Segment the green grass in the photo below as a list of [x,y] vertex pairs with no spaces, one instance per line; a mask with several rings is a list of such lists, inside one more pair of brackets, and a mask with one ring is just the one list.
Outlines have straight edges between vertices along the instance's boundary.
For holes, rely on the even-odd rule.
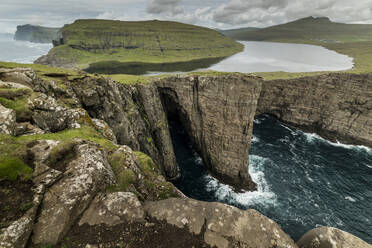
[[20,158],[14,157],[10,157],[2,155],[0,157],[0,180],[4,179],[8,179],[9,180],[14,181],[20,178],[23,180],[27,180],[30,179],[32,174],[33,170],[23,162]]
[[331,21],[327,18],[318,18],[308,17],[284,24],[278,25],[257,30],[237,32],[230,36],[238,40],[272,41],[296,41],[300,42],[305,40],[310,42],[311,41],[316,43],[321,42],[321,43],[358,42],[372,41],[372,25],[366,24],[350,24],[336,23]]
[[124,21],[98,20],[77,20],[72,24],[65,26],[62,30],[64,44],[56,47],[51,50],[49,55],[56,57],[73,64],[80,68],[86,68],[90,64],[102,61],[135,62],[160,63],[169,62],[178,62],[206,58],[226,57],[242,50],[243,46],[229,38],[211,29],[181,23],[164,21],[122,22]]

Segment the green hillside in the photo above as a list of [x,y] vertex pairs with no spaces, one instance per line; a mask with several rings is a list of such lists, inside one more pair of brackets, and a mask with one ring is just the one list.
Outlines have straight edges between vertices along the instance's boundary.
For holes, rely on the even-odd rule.
[[271,41],[295,41],[293,40],[302,41],[307,40],[307,41],[331,43],[344,42],[351,42],[372,41],[372,25],[358,24],[350,24],[336,23],[331,21],[325,17],[319,18],[309,17],[284,24],[252,31],[243,30],[240,32],[235,32],[227,35],[233,38],[239,40]]
[[158,63],[187,61],[199,59],[225,57],[237,53],[243,49],[242,45],[214,30],[210,29],[176,22],[160,21],[127,22],[126,21],[96,20],[78,20],[73,23],[64,27],[61,32],[63,38],[55,43],[56,47],[51,50],[47,56],[38,60],[38,63],[82,68],[86,68],[90,64],[105,61]]
[[216,30],[219,32],[225,35],[230,37],[234,37],[234,36],[239,34],[242,33],[253,31],[256,31],[260,29],[261,28],[252,27],[249,27],[245,28],[234,29],[226,30]]

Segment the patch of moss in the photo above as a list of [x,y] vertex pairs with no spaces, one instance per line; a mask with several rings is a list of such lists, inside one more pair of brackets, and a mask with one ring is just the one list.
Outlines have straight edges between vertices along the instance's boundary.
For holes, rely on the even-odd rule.
[[12,109],[16,111],[16,118],[18,122],[23,122],[31,120],[32,112],[29,108],[27,97],[21,96],[23,97],[19,97],[13,100],[5,99],[7,98],[0,97],[0,104],[7,108]]
[[31,179],[32,174],[33,170],[22,161],[21,159],[14,156],[7,156],[1,155],[0,158],[0,180],[5,179],[12,181],[19,179],[27,181],[27,180]]
[[82,126],[81,128],[77,129],[65,130],[60,132],[54,133],[44,134],[40,134],[28,136],[23,136],[17,137],[18,141],[27,143],[36,140],[42,140],[44,139],[65,141],[75,139],[73,138],[78,138],[95,142],[99,144],[103,147],[110,151],[115,151],[118,147],[110,141],[106,139],[98,132],[92,127]]
[[133,153],[135,154],[137,158],[142,171],[147,172],[151,172],[158,168],[156,166],[155,164],[151,158],[147,155],[141,152],[137,151]]

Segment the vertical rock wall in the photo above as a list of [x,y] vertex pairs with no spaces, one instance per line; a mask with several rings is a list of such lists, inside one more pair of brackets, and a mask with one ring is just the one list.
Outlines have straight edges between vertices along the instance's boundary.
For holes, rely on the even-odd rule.
[[163,99],[164,107],[169,114],[176,114],[183,124],[193,144],[202,157],[205,164],[214,174],[222,180],[239,188],[254,189],[255,185],[252,181],[248,173],[248,168],[250,141],[252,136],[253,121],[256,111],[257,102],[261,88],[261,80],[254,77],[229,75],[216,77],[206,76],[193,77],[189,76],[183,77],[168,78],[156,84]]
[[274,115],[280,120],[298,127],[306,131],[317,133],[331,140],[354,144],[360,144],[372,146],[372,75],[368,74],[348,74],[334,73],[319,76],[285,80],[274,80],[264,82],[258,103],[257,114],[269,113]]

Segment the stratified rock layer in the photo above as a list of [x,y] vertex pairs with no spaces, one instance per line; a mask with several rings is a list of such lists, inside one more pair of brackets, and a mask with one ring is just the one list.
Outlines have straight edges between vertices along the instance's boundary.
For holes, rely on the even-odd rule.
[[236,186],[253,190],[255,186],[248,173],[248,159],[253,126],[253,119],[255,115],[256,107],[261,87],[261,82],[258,78],[239,75],[238,76],[228,75],[229,76],[211,77],[189,77],[191,76],[168,78],[156,84],[160,92],[163,102],[164,107],[168,114],[168,117],[177,116],[183,124],[195,147],[202,157],[207,167],[221,179]]
[[372,147],[372,75],[368,74],[361,75],[355,74],[345,74],[335,73],[318,76],[293,79],[267,81],[263,83],[262,89],[258,104],[257,114],[269,113],[274,115],[281,120],[311,132],[317,133],[331,140],[354,144],[360,144]]

